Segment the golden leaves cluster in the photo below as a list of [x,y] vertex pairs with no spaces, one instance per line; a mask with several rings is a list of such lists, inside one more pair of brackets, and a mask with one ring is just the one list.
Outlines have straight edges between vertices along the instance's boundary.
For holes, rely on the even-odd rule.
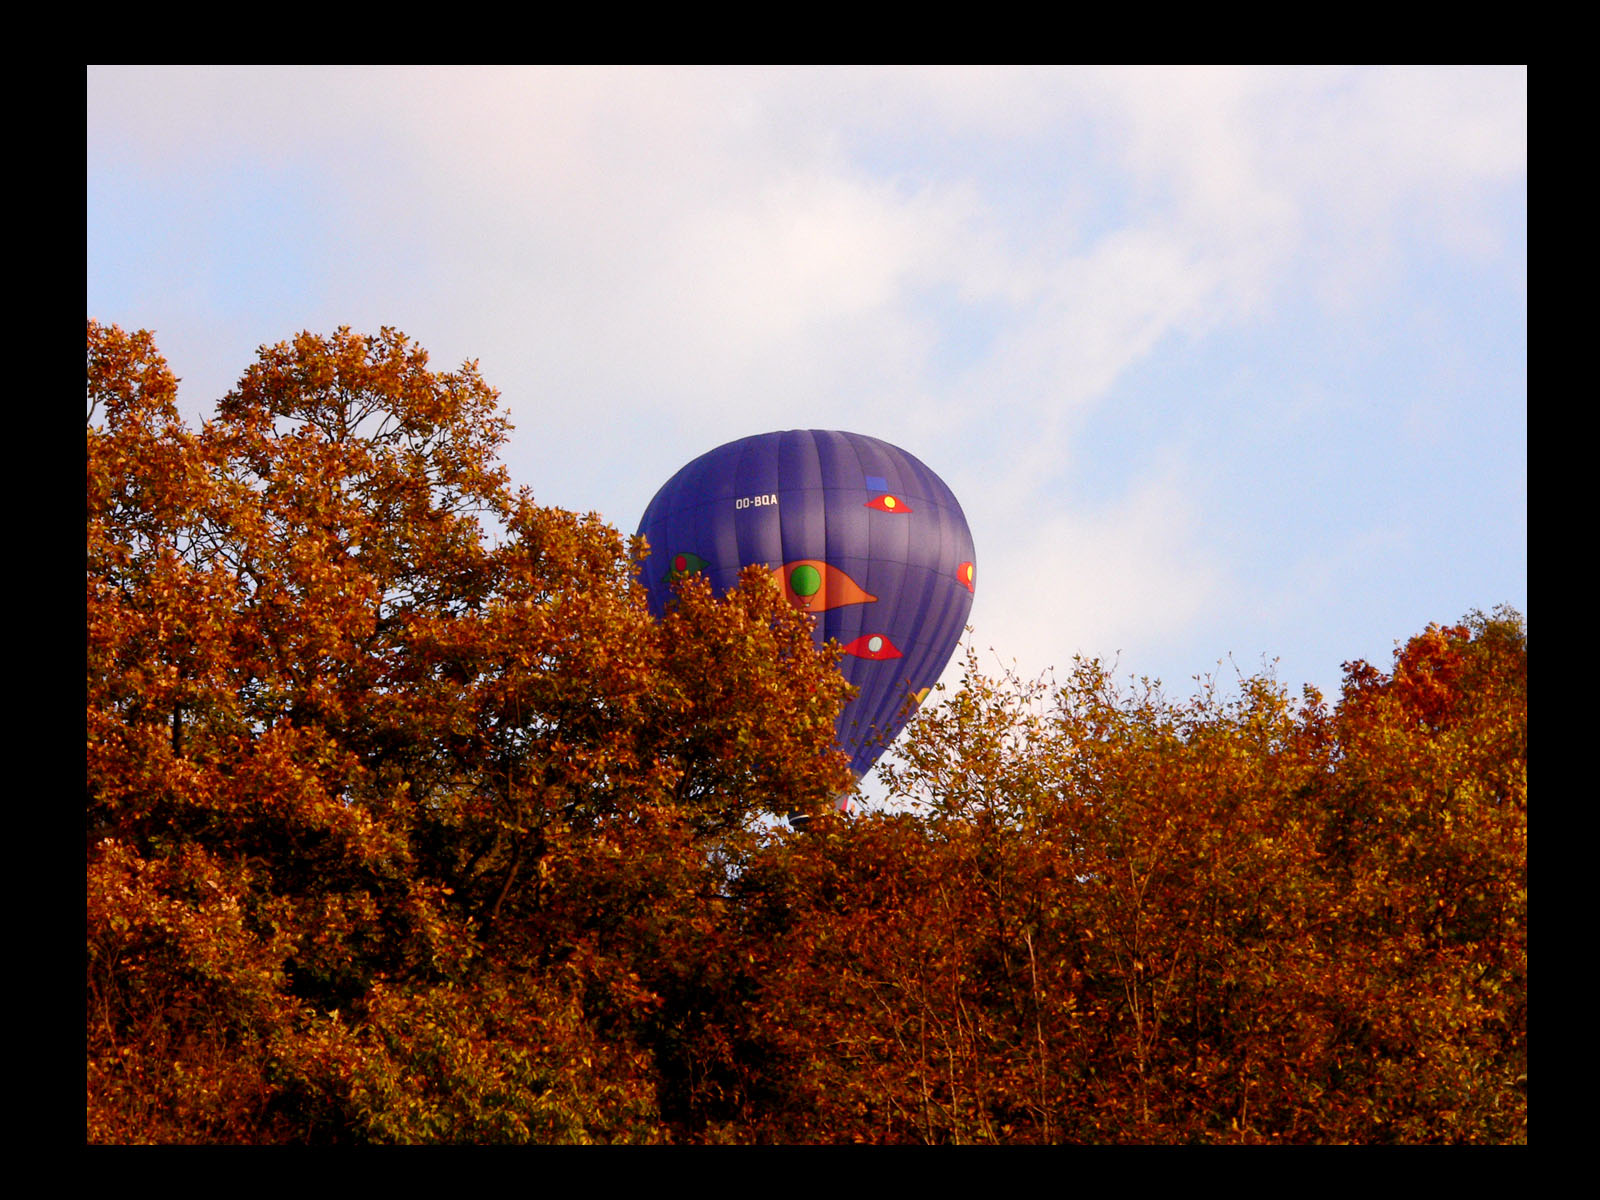
[[176,409],[177,382],[148,335],[88,322],[87,535],[90,1136],[96,1140],[580,1140],[652,1136],[655,1089],[641,1048],[603,1046],[595,1023],[653,1012],[660,998],[642,981],[629,931],[710,919],[684,897],[715,890],[763,814],[818,803],[838,778],[831,723],[844,688],[830,662],[765,595],[690,598],[665,628],[650,618],[634,576],[640,551],[599,520],[538,506],[497,461],[511,427],[474,363],[442,373],[400,332],[307,334],[264,348],[198,431]]

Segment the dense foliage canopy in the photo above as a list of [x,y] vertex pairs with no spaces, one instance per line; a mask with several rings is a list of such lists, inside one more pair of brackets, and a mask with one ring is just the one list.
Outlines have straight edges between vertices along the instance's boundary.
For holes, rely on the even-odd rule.
[[[1352,662],[1332,710],[1313,693],[1294,703],[1265,676],[1174,703],[1150,685],[1121,692],[1098,662],[1079,662],[1064,686],[985,675],[971,656],[961,687],[914,722],[886,779],[904,811],[846,820],[826,810],[849,776],[831,738],[847,690],[827,652],[761,571],[721,599],[690,578],[666,620],[651,621],[634,575],[639,553],[600,520],[538,506],[496,462],[509,428],[473,364],[442,374],[401,334],[310,336],[264,349],[198,432],[177,416],[174,380],[149,337],[88,323],[87,1138],[98,1143],[1526,1141],[1526,627],[1509,610],[1425,630],[1398,650],[1391,671]],[[800,835],[770,815],[818,812]]]

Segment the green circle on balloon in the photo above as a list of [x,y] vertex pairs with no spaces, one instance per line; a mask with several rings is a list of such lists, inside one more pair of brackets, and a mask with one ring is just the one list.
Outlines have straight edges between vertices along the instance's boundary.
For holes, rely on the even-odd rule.
[[812,565],[799,565],[791,572],[789,580],[791,588],[797,595],[809,597],[816,594],[820,589],[822,581],[821,573]]

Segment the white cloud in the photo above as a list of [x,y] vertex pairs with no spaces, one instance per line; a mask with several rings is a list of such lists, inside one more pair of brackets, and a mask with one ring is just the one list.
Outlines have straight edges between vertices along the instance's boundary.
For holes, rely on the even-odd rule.
[[[533,376],[599,418],[609,397],[706,404],[717,414],[767,391],[774,404],[864,378],[851,404],[898,376],[897,399],[910,394],[934,335],[910,309],[917,288],[947,284],[972,304],[998,304],[1014,316],[989,353],[995,391],[1033,399],[1047,417],[1061,405],[1093,402],[1170,331],[1195,334],[1258,311],[1308,249],[1343,279],[1387,243],[1382,224],[1417,190],[1506,173],[1525,160],[1525,75],[1475,73],[1197,70],[841,69],[837,70],[347,68],[90,72],[91,146],[113,138],[192,165],[228,155],[291,161],[326,185],[343,258],[325,307],[347,310],[374,285],[439,341]],[[1043,227],[1019,239],[1009,197],[956,160],[913,151],[957,132],[1037,159],[1010,187],[1036,190]],[[1120,163],[1136,183],[1132,205],[1096,232],[1049,224],[1093,172]],[[852,131],[900,132],[911,157],[885,176],[853,146]],[[1307,216],[1344,234],[1322,247],[1305,243]],[[855,325],[870,332],[884,366],[840,335]],[[1077,162],[1081,128],[1108,161]],[[1456,205],[1457,237],[1474,237],[1469,205]],[[920,161],[939,161],[938,175],[917,176]],[[1030,389],[1008,381],[1042,371]]]
[[[1125,389],[1130,373],[1162,352],[1269,319],[1284,298],[1358,308],[1400,271],[1408,240],[1419,235],[1450,253],[1503,254],[1497,191],[1526,178],[1526,71],[885,68],[795,69],[95,69],[89,72],[89,156],[188,197],[232,163],[249,163],[295,194],[292,209],[326,250],[303,296],[251,317],[237,283],[170,254],[146,265],[141,298],[176,369],[214,397],[246,366],[252,347],[308,327],[400,325],[447,367],[473,356],[514,411],[513,475],[551,503],[601,510],[625,531],[676,464],[731,436],[796,425],[854,428],[900,441],[951,480],[979,524],[981,637],[1052,661],[1173,639],[1215,613],[1228,582],[1203,515],[1154,445],[1130,450],[1117,475],[1134,481],[1092,513],[1068,507],[1059,486],[1085,454],[1084,434],[1105,405],[1145,402]],[[297,233],[272,226],[274,242],[240,249],[270,271]],[[208,342],[220,365],[196,363]]]
[[1200,539],[1201,517],[1178,473],[1167,472],[1135,484],[1121,500],[1096,511],[1064,511],[1054,506],[1035,513],[990,513],[979,500],[974,526],[979,539],[980,597],[974,609],[981,641],[1017,661],[1026,676],[1050,666],[1065,668],[1075,654],[1096,655],[1111,661],[1120,650],[1144,649],[1178,637],[1190,623],[1212,612],[1228,586],[1223,565],[1207,558]]

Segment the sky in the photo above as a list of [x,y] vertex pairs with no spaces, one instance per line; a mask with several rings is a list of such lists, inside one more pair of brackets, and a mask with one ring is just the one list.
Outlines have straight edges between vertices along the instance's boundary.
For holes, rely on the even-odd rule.
[[515,425],[502,460],[542,504],[600,515],[626,534],[677,467],[724,442],[773,429],[847,429],[901,445],[946,480],[964,507],[978,553],[970,638],[984,669],[1064,677],[1078,654],[1114,663],[1118,679],[1158,678],[1173,698],[1270,668],[1293,695],[1308,683],[1334,698],[1346,659],[1389,666],[1396,645],[1427,626],[1506,603],[1527,615],[1527,73],[1525,68],[89,68],[87,74],[87,316],[152,333],[181,382],[179,407],[198,425],[263,346],[309,331],[401,329],[446,370],[475,359]]

